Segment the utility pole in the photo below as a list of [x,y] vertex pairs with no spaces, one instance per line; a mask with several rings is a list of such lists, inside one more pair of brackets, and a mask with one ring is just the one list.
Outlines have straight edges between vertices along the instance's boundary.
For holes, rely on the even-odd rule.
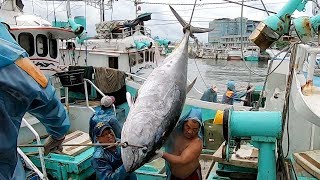
[[137,19],[139,8],[138,10],[138,5],[141,4],[141,0],[135,0],[134,2],[135,8],[135,13],[136,11],[135,15],[136,13],[136,17]]
[[105,19],[105,13],[104,4],[104,0],[101,0],[100,7],[100,22],[103,22]]

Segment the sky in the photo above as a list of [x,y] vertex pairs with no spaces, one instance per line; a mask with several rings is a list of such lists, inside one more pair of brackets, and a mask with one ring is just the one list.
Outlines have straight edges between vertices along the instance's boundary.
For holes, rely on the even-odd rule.
[[[140,0],[145,3],[139,5],[141,9],[138,14],[147,12],[152,13],[151,20],[145,22],[145,26],[151,29],[152,37],[158,36],[161,38],[166,38],[174,42],[180,40],[182,36],[182,28],[171,12],[168,5],[162,4],[160,3],[172,3],[177,4],[172,6],[185,20],[189,22],[192,11],[193,5],[176,5],[179,4],[193,4],[195,0]],[[209,22],[218,18],[232,18],[241,17],[241,6],[234,4],[226,3],[222,0],[198,0],[194,13],[191,24],[195,26],[205,27],[209,27]],[[54,21],[54,16],[58,20],[67,21],[66,9],[66,5],[65,1],[22,0],[25,6],[23,11],[27,14],[34,14],[42,17],[50,22]],[[91,36],[95,35],[95,24],[100,22],[99,9],[90,5],[90,0],[87,0],[87,6],[83,1],[79,2],[71,2],[71,16],[87,16],[87,30],[89,35]],[[114,1],[113,10],[109,9],[105,10],[105,20],[124,20],[126,19],[131,20],[136,17],[135,8],[133,0],[120,0]],[[249,19],[261,21],[268,16],[266,12],[245,7],[243,8],[243,16]],[[262,0],[268,10],[278,12],[289,0]],[[295,12],[293,17],[306,16],[311,16],[312,2],[308,2],[304,12]],[[262,4],[260,0],[245,0],[245,4],[256,7],[263,8]],[[200,42],[208,42],[208,33],[196,35]],[[92,2],[98,0],[91,0]]]

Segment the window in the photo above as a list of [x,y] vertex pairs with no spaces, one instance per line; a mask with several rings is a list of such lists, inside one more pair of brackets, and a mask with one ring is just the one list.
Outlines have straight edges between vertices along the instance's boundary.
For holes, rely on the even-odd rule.
[[151,52],[151,61],[154,62],[155,58],[155,52]]
[[136,66],[136,55],[134,54],[129,54],[129,59],[130,67],[134,66],[135,64]]
[[34,54],[34,38],[32,34],[31,33],[27,33],[23,32],[25,33],[20,33],[18,37],[18,42],[23,49],[25,49],[29,56],[33,56]]
[[38,56],[43,57],[47,56],[48,52],[48,48],[47,37],[45,35],[41,34],[40,34],[36,36],[36,51]]
[[118,69],[118,57],[109,57],[109,67],[111,68]]
[[137,54],[138,58],[138,63],[141,64],[144,62],[144,57],[143,59],[144,55],[143,57],[143,52]]
[[148,62],[149,62],[150,57],[149,56],[149,51],[145,51],[145,61]]
[[49,53],[51,58],[56,59],[58,54],[57,41],[56,39],[49,39]]

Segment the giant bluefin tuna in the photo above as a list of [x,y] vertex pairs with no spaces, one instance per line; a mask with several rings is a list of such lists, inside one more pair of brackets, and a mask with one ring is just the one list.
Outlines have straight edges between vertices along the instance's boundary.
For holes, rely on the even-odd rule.
[[131,172],[135,170],[151,159],[154,156],[157,149],[161,148],[167,138],[175,126],[180,116],[186,98],[187,88],[187,76],[188,54],[188,44],[189,36],[195,33],[209,32],[213,29],[200,28],[196,28],[188,25],[177,13],[170,5],[171,10],[178,20],[184,27],[184,35],[179,45],[164,61],[163,65],[155,68],[141,87],[138,92],[138,96],[134,104],[131,105],[129,113],[123,127],[121,137],[121,142],[141,147],[137,147],[129,146],[122,149],[121,153],[124,166],[127,172]]

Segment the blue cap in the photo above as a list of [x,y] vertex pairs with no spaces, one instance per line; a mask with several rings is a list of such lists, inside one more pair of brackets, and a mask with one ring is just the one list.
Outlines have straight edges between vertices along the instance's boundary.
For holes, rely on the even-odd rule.
[[104,130],[108,128],[109,129],[111,129],[111,126],[107,123],[103,122],[99,122],[99,124],[98,122],[94,128],[94,134],[97,136],[101,136]]
[[235,91],[235,82],[233,81],[229,81],[227,84],[227,89],[232,90],[230,91]]

